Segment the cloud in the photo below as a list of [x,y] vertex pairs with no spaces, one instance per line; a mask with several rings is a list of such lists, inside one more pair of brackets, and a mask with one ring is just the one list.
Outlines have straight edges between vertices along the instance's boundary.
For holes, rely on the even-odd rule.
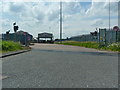
[[20,13],[24,11],[25,11],[25,7],[24,3],[10,3],[10,9],[9,7],[10,11],[11,11],[15,13]]
[[11,30],[12,31],[13,30],[12,25],[13,21],[8,19],[0,19],[1,27],[2,27],[1,31],[4,32],[8,31],[6,30]]
[[102,19],[96,19],[98,20],[94,20],[91,26],[98,27],[103,25],[104,24]]
[[[4,28],[3,32],[5,32],[5,30],[10,29],[12,30],[12,24],[15,20],[21,29],[33,34],[36,37],[39,32],[50,32],[54,34],[56,39],[58,36],[59,38],[59,19],[60,7],[59,2],[19,2],[15,3],[14,2],[10,3],[4,3],[3,6],[4,6],[3,11],[4,17],[2,22],[3,30]],[[89,31],[94,31],[96,27],[107,27],[108,25],[108,2],[94,2],[87,4],[89,3],[82,3],[82,4],[79,2],[64,2],[63,5],[63,36],[65,37],[69,37],[71,36],[85,34],[91,32]],[[115,13],[110,15],[116,16],[117,14],[117,8],[116,3],[111,3],[111,13]],[[117,23],[117,19],[115,18],[111,18],[111,26],[116,25]]]
[[49,13],[48,14],[48,20],[50,21],[54,21],[52,20],[58,19],[59,21],[59,10],[55,10],[57,11],[52,11]]
[[45,17],[44,13],[40,12],[38,14],[34,16],[37,21],[37,22],[42,23],[44,19],[44,15]]
[[65,2],[67,3],[63,3],[63,13],[66,14],[73,14],[80,13],[81,9],[81,6],[79,2]]
[[[90,8],[87,10],[86,15],[91,16],[91,15],[94,16],[104,16],[109,14],[109,2],[92,2],[91,8]],[[116,2],[111,2],[110,5],[111,8],[110,9],[111,15],[117,15],[118,7],[118,3]]]

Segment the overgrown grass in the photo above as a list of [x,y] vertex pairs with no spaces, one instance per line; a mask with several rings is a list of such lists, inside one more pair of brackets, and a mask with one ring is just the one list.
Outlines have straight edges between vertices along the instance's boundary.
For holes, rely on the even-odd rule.
[[11,41],[0,41],[0,52],[4,53],[5,52],[14,51],[23,50],[24,49],[21,45],[20,43]]
[[101,48],[101,49],[106,50],[116,51],[120,52],[120,41],[119,43],[115,43],[109,44],[105,47],[106,46],[102,47]]
[[100,47],[98,42],[85,42],[71,41],[62,41],[62,43],[60,42],[56,42],[56,44],[70,45],[76,46],[80,46],[88,48],[92,48],[102,50],[116,51],[120,52],[120,42],[118,43],[109,44],[106,46]]

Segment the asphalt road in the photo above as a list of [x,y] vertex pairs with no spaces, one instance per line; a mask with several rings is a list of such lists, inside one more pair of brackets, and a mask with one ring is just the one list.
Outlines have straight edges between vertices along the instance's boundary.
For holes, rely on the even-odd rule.
[[2,64],[3,76],[7,76],[7,78],[3,79],[2,82],[2,87],[5,88],[117,88],[118,86],[118,58],[117,54],[112,52],[98,51],[98,50],[82,48],[83,47],[68,46],[52,44],[34,44],[36,45],[32,46],[33,50],[25,53],[20,54],[13,56],[6,57],[2,59]]

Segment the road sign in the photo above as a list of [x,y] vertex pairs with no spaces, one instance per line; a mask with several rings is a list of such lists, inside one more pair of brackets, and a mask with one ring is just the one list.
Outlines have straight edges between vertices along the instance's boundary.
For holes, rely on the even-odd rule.
[[19,27],[18,26],[14,26],[14,32],[18,32],[17,31]]
[[118,26],[114,26],[113,29],[115,31],[120,31],[120,30]]

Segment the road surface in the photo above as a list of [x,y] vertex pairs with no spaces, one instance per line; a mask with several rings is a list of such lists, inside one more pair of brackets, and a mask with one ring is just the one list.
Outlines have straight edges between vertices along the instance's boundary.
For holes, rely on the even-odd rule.
[[13,56],[10,56],[2,59],[2,63],[3,69],[2,67],[3,72],[3,76],[7,77],[2,80],[2,87],[5,88],[117,88],[118,86],[118,56],[117,54],[112,52],[100,51],[93,49],[89,49],[81,47],[73,46],[69,46],[53,44],[35,44],[36,45],[32,46],[32,51]]

